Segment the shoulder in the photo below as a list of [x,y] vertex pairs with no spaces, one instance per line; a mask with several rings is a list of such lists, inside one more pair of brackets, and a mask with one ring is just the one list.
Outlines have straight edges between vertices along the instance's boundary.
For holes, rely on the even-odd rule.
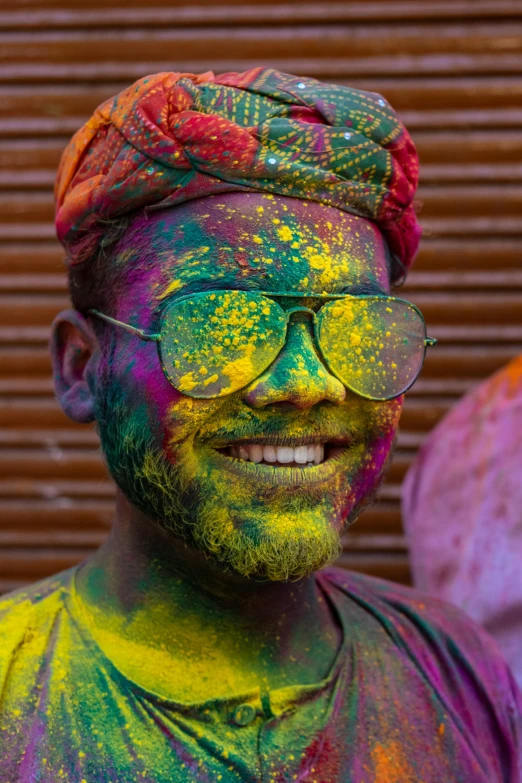
[[324,570],[322,578],[339,588],[371,614],[393,640],[398,651],[407,656],[416,668],[442,691],[465,708],[465,702],[482,705],[485,710],[492,710],[508,730],[519,733],[522,701],[511,673],[494,640],[458,607],[407,586],[337,568]]
[[63,607],[63,596],[68,590],[75,569],[73,568],[29,586],[4,595],[0,599],[0,671],[13,654],[16,649],[22,644],[28,633],[36,631],[45,632],[46,625],[51,627],[56,617]]
[[431,626],[433,631],[439,633],[443,636],[447,634],[470,635],[470,643],[485,643],[494,645],[493,640],[459,608],[445,601],[411,587],[379,578],[338,568],[329,568],[322,572],[323,578],[363,604],[370,603],[375,612],[385,611],[391,619],[408,618],[413,622]]
[[428,594],[401,584],[337,568],[331,568],[324,571],[324,577],[360,604],[385,624],[397,641],[406,644],[414,639],[418,642],[422,640],[432,649],[441,648],[451,655],[456,655],[458,650],[461,657],[466,659],[481,671],[492,666],[507,668],[503,658],[494,641],[486,632],[458,607]]

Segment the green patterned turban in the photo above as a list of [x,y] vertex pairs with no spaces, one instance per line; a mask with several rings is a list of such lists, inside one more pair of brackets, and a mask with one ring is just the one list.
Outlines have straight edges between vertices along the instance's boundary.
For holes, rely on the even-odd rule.
[[412,262],[421,236],[413,207],[418,177],[418,159],[412,139],[386,100],[377,94],[282,73],[269,68],[257,68],[244,73],[212,74],[160,73],[143,78],[100,106],[73,138],[63,153],[56,183],[56,224],[58,237],[70,251],[98,226],[138,209],[159,209],[197,198],[230,191],[262,191],[320,202],[371,220],[379,226],[391,250],[407,268]]

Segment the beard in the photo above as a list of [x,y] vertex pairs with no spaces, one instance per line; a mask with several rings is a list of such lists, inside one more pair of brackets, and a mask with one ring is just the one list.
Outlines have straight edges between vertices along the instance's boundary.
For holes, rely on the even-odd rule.
[[372,482],[363,482],[364,492],[347,492],[355,477],[341,473],[326,493],[324,486],[260,487],[255,499],[240,487],[234,492],[228,472],[218,468],[205,466],[195,456],[193,439],[188,439],[176,456],[175,463],[167,458],[144,422],[143,409],[131,410],[123,405],[118,383],[107,368],[107,374],[96,397],[96,416],[100,438],[108,469],[114,481],[130,502],[163,531],[173,535],[220,564],[223,569],[245,577],[275,581],[297,580],[331,564],[342,551],[341,535],[373,498],[389,459],[384,459],[382,468]]

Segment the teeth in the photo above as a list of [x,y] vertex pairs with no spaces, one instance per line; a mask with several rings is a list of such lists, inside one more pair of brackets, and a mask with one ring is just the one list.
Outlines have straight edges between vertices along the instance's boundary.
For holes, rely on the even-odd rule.
[[311,466],[321,464],[324,460],[325,449],[324,444],[317,443],[293,447],[285,446],[276,447],[269,445],[263,446],[259,444],[243,444],[239,446],[234,445],[230,447],[230,452],[231,456],[237,459],[258,463],[262,462],[283,465],[287,465],[293,463]]
[[263,448],[259,445],[253,445],[249,447],[250,455],[249,459],[253,462],[258,463],[263,460]]
[[305,446],[301,446],[294,448],[294,459],[296,463],[302,464],[306,464],[308,461],[308,448],[305,444]]
[[287,464],[294,461],[294,448],[290,447],[277,447],[277,461],[283,464]]
[[272,446],[264,446],[263,451],[263,456],[265,461],[270,463],[277,461],[277,456],[276,449]]

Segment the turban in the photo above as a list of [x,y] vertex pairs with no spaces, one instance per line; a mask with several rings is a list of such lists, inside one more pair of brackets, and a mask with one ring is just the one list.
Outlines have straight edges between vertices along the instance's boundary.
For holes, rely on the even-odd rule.
[[93,229],[138,209],[160,209],[197,198],[230,191],[261,191],[320,202],[377,222],[392,252],[407,268],[412,262],[421,236],[413,207],[418,176],[418,159],[412,139],[388,103],[377,94],[303,78],[260,67],[243,73],[195,74],[165,72],[145,77],[99,106],[89,121],[76,133],[62,155],[55,188],[57,237],[70,250]]

